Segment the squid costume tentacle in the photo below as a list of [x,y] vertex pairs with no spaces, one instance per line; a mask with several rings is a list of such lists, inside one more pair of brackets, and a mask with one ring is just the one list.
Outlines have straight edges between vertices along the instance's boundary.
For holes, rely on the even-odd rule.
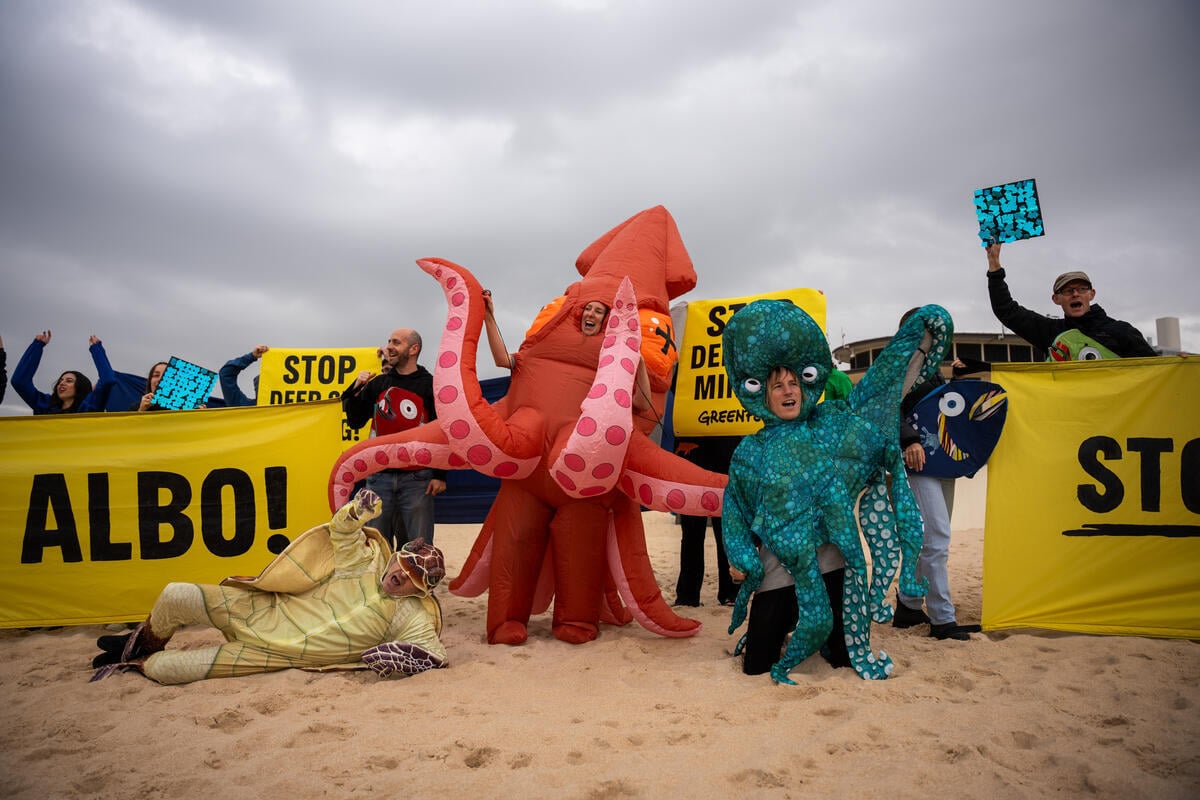
[[[834,543],[846,561],[842,602],[846,644],[852,665],[863,679],[886,679],[894,666],[886,653],[871,651],[870,623],[891,617],[884,596],[898,569],[903,591],[922,597],[926,588],[914,573],[922,538],[920,515],[905,480],[895,480],[889,497],[884,474],[904,475],[898,440],[901,400],[905,390],[937,369],[950,342],[953,327],[948,312],[937,306],[925,306],[908,319],[847,398],[817,404],[833,366],[827,341],[817,324],[804,311],[787,301],[761,300],[750,304],[732,316],[723,335],[723,353],[732,389],[744,408],[764,420],[763,430],[742,440],[733,456],[723,510],[724,543],[730,564],[748,575],[734,605],[729,632],[734,633],[745,620],[749,599],[763,577],[757,542],[771,549],[794,578],[800,618],[786,650],[770,671],[775,682],[790,684],[789,671],[816,651],[832,629],[832,614],[815,555],[821,544]],[[786,422],[771,412],[767,403],[768,376],[777,365],[791,368],[800,380],[802,401],[798,418]],[[873,559],[870,577],[860,538],[860,528]]]
[[[647,554],[639,506],[694,515],[719,515],[726,477],[699,468],[656,446],[647,435],[661,416],[673,360],[664,364],[664,353],[675,357],[668,302],[694,287],[696,275],[671,215],[660,206],[636,214],[586,248],[575,264],[583,280],[569,286],[563,296],[546,307],[515,355],[509,393],[490,405],[479,388],[475,364],[485,308],[480,284],[467,269],[439,258],[420,259],[418,266],[440,282],[449,308],[433,377],[438,420],[403,433],[370,439],[346,451],[330,472],[330,504],[348,495],[355,481],[384,468],[419,466],[477,470],[501,479],[500,489],[459,576],[449,585],[454,594],[473,597],[488,590],[487,636],[490,643],[518,644],[526,640],[528,618],[554,604],[553,634],[575,644],[596,638],[600,621],[623,624],[635,618],[650,631],[672,637],[695,635],[700,622],[677,616],[662,598]],[[634,414],[632,393],[639,357],[647,364],[654,418]],[[580,329],[581,309],[594,300],[611,308],[602,335],[586,336]]]

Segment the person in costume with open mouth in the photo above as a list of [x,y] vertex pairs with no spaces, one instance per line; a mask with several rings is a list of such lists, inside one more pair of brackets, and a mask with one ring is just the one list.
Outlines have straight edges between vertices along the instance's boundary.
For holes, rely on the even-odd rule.
[[[99,637],[100,654],[94,658],[95,681],[121,669],[134,669],[163,684],[180,684],[208,678],[239,676],[291,668],[322,669],[370,667],[384,678],[393,674],[411,675],[447,665],[447,653],[439,637],[442,625],[441,609],[432,592],[446,574],[442,551],[420,539],[410,542],[394,553],[382,534],[365,524],[380,514],[381,500],[372,492],[364,489],[337,511],[331,522],[303,533],[258,576],[228,578],[219,585],[169,583],[158,597],[148,618],[129,634]],[[228,640],[222,645],[189,650],[165,649],[174,632],[183,625],[215,626]]]

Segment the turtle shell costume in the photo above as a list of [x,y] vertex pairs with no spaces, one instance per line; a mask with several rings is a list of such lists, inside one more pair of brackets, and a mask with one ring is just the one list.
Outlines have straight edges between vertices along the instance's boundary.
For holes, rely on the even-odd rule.
[[[369,667],[385,677],[396,672],[410,674],[446,665],[446,651],[439,638],[442,625],[440,605],[431,592],[446,574],[441,551],[419,539],[394,554],[383,536],[364,524],[379,514],[380,502],[375,494],[365,490],[337,511],[332,521],[304,532],[257,577],[232,577],[218,585],[170,583],[159,596],[148,619],[129,635],[101,637],[97,643],[103,652],[92,662],[99,669],[93,681],[121,668],[135,668],[162,684],[178,684],[206,678],[231,677],[290,668],[320,669]],[[228,641],[218,646],[189,650],[165,650],[166,642],[181,625],[202,624],[218,628]],[[390,570],[399,569],[412,581],[414,595],[394,597],[384,591],[380,579]]]

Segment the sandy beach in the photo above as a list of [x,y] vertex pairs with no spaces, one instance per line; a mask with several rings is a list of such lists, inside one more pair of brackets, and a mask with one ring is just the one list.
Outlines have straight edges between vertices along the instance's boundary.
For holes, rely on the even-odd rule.
[[[166,688],[134,673],[88,683],[99,627],[0,632],[0,689],[5,710],[0,761],[0,796],[11,798],[210,797],[223,793],[290,798],[389,796],[579,798],[741,797],[851,797],[877,792],[889,798],[1200,797],[1200,646],[1191,641],[1073,635],[1031,630],[984,633],[967,642],[936,642],[921,628],[874,627],[874,644],[895,659],[895,673],[887,681],[867,682],[814,656],[791,673],[798,686],[775,686],[767,676],[746,677],[730,654],[729,609],[717,605],[711,537],[703,608],[683,610],[705,624],[698,636],[681,640],[662,639],[635,625],[604,628],[598,642],[572,647],[550,637],[548,615],[533,619],[524,647],[488,646],[483,639],[486,596],[464,600],[441,590],[451,667],[406,679],[381,680],[368,671],[321,674],[294,670]],[[960,621],[979,620],[984,531],[975,526],[955,532],[950,572]],[[678,529],[667,514],[647,512],[648,550],[668,602],[677,576]],[[478,529],[476,525],[440,525],[436,535],[456,576]],[[171,645],[185,647],[219,643],[218,633],[188,628]]]

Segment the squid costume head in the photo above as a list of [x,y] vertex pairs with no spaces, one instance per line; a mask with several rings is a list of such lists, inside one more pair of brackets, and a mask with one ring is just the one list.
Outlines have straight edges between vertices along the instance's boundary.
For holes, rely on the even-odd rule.
[[806,420],[816,407],[833,367],[831,355],[820,327],[808,314],[793,303],[785,300],[757,300],[737,311],[727,324],[722,337],[722,348],[726,369],[733,392],[744,408],[763,420],[765,427],[779,424],[783,421],[768,409],[768,377],[776,367],[786,367],[794,371],[801,384],[803,401],[798,420]]
[[424,596],[429,596],[446,575],[444,555],[440,549],[428,543],[421,537],[405,544],[401,549],[394,553],[388,566],[389,572],[393,566],[398,566],[411,580],[415,588]]

